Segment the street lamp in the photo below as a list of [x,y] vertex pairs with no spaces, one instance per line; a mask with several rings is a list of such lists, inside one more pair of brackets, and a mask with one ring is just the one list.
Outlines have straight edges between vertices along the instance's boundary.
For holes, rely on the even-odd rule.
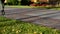
[[6,0],[1,0],[2,8],[1,12],[3,16],[5,15],[4,6],[4,1]]

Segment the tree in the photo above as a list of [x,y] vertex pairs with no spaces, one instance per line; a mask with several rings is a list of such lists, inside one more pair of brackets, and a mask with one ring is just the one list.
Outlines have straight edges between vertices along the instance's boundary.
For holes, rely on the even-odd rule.
[[17,5],[18,4],[18,0],[7,0],[7,4],[10,5]]
[[21,0],[21,5],[29,5],[30,0]]
[[52,5],[50,6],[55,7],[56,3],[57,5],[57,0],[49,0],[49,5]]
[[60,0],[57,0],[57,3],[59,7],[60,1]]

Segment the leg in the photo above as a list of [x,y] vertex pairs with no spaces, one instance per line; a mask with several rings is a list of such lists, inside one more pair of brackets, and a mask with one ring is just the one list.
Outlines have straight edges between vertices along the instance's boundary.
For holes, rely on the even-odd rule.
[[2,15],[5,15],[4,6],[3,2],[2,4],[2,11],[1,9]]

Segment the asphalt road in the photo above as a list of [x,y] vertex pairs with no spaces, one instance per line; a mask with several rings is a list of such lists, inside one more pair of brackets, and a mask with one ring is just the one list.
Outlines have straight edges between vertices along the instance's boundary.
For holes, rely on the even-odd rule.
[[[13,19],[16,19],[24,21],[30,22],[43,25],[46,26],[58,29],[60,29],[60,10],[56,10],[44,9],[40,9],[28,8],[17,8],[5,7],[5,13],[6,11],[5,17]],[[1,16],[1,12],[0,10],[0,14]]]

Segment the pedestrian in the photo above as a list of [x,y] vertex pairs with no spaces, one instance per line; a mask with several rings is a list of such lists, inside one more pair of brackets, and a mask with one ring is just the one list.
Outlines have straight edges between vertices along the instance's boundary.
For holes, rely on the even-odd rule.
[[2,8],[1,12],[3,16],[4,14],[5,16],[4,5],[4,1],[6,0],[1,0]]

